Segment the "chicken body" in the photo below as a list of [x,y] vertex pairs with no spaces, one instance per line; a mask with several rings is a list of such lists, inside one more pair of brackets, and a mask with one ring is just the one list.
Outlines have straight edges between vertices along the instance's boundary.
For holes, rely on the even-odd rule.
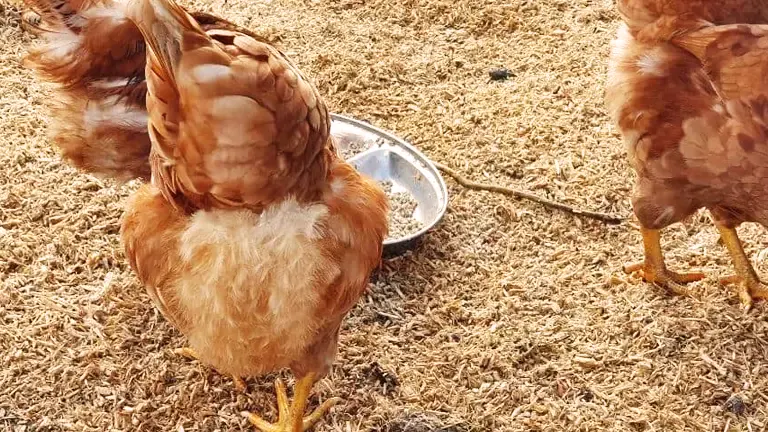
[[[364,291],[371,271],[379,263],[381,242],[386,234],[386,199],[381,192],[340,159],[332,164],[319,196],[310,202],[288,197],[258,213],[247,209],[218,209],[198,210],[190,214],[176,209],[154,185],[143,185],[128,204],[122,227],[123,241],[132,266],[161,313],[187,337],[196,357],[221,372],[237,377],[259,375],[289,367],[297,378],[296,405],[287,409],[283,383],[276,382],[282,428],[272,428],[258,417],[249,414],[249,419],[263,430],[304,431],[311,423],[299,427],[311,383],[326,374],[335,358],[338,332],[342,319]],[[336,401],[330,400],[310,417],[313,422]]]
[[259,213],[246,209],[219,209],[199,210],[189,214],[175,209],[155,186],[145,184],[134,196],[124,217],[122,234],[128,256],[135,270],[164,316],[189,338],[189,343],[200,359],[220,371],[236,376],[259,375],[290,366],[299,377],[311,371],[324,376],[334,359],[337,332],[344,314],[352,307],[367,285],[369,274],[379,261],[377,238],[387,228],[380,215],[385,212],[385,198],[343,162],[334,163],[329,175],[335,186],[327,184],[316,202],[287,198]]
[[281,52],[251,33],[221,19],[200,13],[189,14],[177,4],[163,0],[28,0],[42,18],[39,30],[46,43],[30,51],[28,61],[48,80],[56,84],[62,103],[52,106],[54,140],[73,164],[89,172],[123,180],[152,177],[130,199],[122,223],[121,235],[130,264],[161,313],[188,338],[193,355],[218,370],[236,377],[258,375],[289,367],[298,379],[293,404],[289,408],[283,384],[277,381],[279,424],[271,425],[251,413],[247,416],[254,425],[266,431],[300,431],[309,428],[336,400],[329,400],[307,418],[302,415],[313,383],[327,373],[336,355],[338,333],[343,319],[367,287],[370,274],[380,261],[382,244],[387,232],[387,198],[379,187],[338,157],[330,133],[330,116],[319,93]]
[[387,228],[387,198],[379,187],[338,157],[330,133],[330,117],[320,95],[284,55],[273,47],[239,31],[216,29],[204,30],[192,16],[170,0],[135,0],[127,6],[127,14],[140,30],[147,45],[146,83],[151,151],[152,184],[143,186],[128,206],[121,229],[127,257],[159,309],[187,338],[197,358],[233,376],[258,375],[288,366],[299,379],[294,403],[289,409],[282,384],[277,385],[280,422],[272,426],[253,414],[247,415],[253,424],[265,430],[305,430],[336,401],[330,401],[305,420],[303,413],[312,383],[327,373],[336,355],[338,333],[342,320],[366,288],[371,272],[379,263]]
[[[690,294],[684,284],[702,278],[702,273],[679,274],[666,269],[661,251],[659,230],[673,223],[681,221],[701,208],[709,208],[734,262],[737,274],[722,281],[737,283],[739,297],[747,309],[755,298],[768,297],[768,290],[759,280],[744,252],[735,230],[742,221],[768,224],[768,181],[768,144],[765,126],[768,104],[764,90],[762,62],[768,55],[754,50],[756,43],[736,38],[717,54],[727,61],[714,62],[713,51],[701,48],[712,47],[725,41],[705,40],[700,37],[701,29],[714,26],[706,19],[717,19],[723,22],[766,22],[765,6],[757,2],[737,1],[739,7],[717,10],[724,2],[679,2],[680,7],[692,9],[682,15],[690,25],[675,27],[680,22],[672,13],[654,21],[651,14],[644,15],[638,12],[654,10],[645,6],[656,4],[672,5],[678,3],[622,0],[618,4],[628,24],[622,25],[612,45],[606,100],[608,109],[623,135],[630,161],[638,176],[633,201],[634,212],[641,223],[645,249],[645,261],[640,264],[627,266],[627,271],[640,271],[646,280],[658,283],[678,293]],[[734,87],[751,90],[732,91]],[[645,28],[638,23],[650,23]]]

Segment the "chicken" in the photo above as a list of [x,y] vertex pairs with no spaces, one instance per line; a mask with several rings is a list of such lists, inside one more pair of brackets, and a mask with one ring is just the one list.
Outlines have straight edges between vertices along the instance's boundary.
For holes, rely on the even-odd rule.
[[[676,21],[673,13],[653,20],[653,4],[676,4],[668,2],[620,0],[619,5],[626,23],[620,27],[611,49],[606,96],[606,104],[625,141],[630,161],[638,176],[633,199],[633,209],[640,222],[645,252],[645,262],[625,266],[627,272],[639,272],[645,280],[659,284],[678,294],[692,294],[686,283],[703,278],[703,273],[677,273],[667,269],[660,246],[660,230],[689,216],[701,208],[708,208],[734,263],[736,274],[721,281],[736,284],[738,296],[746,309],[751,308],[754,299],[768,298],[768,288],[759,279],[744,251],[735,229],[743,222],[768,223],[768,190],[762,186],[768,181],[768,143],[766,139],[766,87],[761,78],[768,56],[757,47],[768,41],[739,28],[755,29],[764,27],[746,25],[726,28],[732,33],[722,32],[707,19],[716,19],[716,24],[734,22],[768,22],[765,5],[749,1],[721,2],[679,2],[681,6],[699,5],[698,10],[681,14],[685,19]],[[725,3],[729,7],[718,11]]]
[[342,320],[364,291],[373,270],[378,266],[387,229],[388,200],[379,186],[338,157],[330,132],[330,116],[319,93],[290,61],[274,47],[237,30],[205,28],[172,0],[135,0],[128,4],[114,3],[138,27],[147,47],[146,78],[149,119],[151,183],[142,186],[131,198],[122,221],[121,236],[129,262],[161,313],[189,339],[190,349],[183,350],[220,371],[236,377],[262,374],[288,367],[297,378],[294,401],[289,407],[283,383],[276,382],[279,420],[274,426],[255,414],[245,413],[252,424],[264,431],[304,431],[339,399],[328,400],[305,419],[304,412],[312,384],[327,373],[336,356],[338,335]]
[[642,42],[655,40],[654,34],[663,28],[680,32],[690,28],[695,28],[699,20],[720,24],[749,23],[763,23],[768,22],[768,3],[762,0],[618,0],[617,6],[619,12],[635,38]]
[[[150,141],[147,125],[145,66],[146,56],[144,41],[137,27],[126,17],[117,0],[24,0],[29,9],[24,13],[22,22],[27,30],[42,37],[43,43],[30,48],[25,60],[26,65],[37,71],[42,80],[55,85],[55,91],[48,103],[51,122],[50,133],[54,144],[60,149],[65,160],[85,172],[123,182],[135,179],[150,180]],[[257,36],[225,20],[206,13],[192,12],[192,16],[205,30],[222,29],[236,30],[260,40]]]

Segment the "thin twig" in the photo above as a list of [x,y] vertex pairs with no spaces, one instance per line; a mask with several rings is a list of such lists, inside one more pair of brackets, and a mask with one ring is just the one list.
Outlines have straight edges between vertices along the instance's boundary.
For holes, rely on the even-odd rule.
[[456,171],[440,163],[434,162],[436,167],[450,176],[460,185],[470,189],[488,191],[530,200],[548,207],[557,209],[574,215],[599,220],[611,224],[617,224],[623,222],[625,218],[616,215],[579,209],[568,205],[541,197],[526,191],[494,185],[474,182],[464,177]]

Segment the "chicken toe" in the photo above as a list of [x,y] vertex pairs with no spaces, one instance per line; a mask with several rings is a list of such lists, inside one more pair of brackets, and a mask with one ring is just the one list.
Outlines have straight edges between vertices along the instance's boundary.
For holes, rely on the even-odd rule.
[[685,284],[703,279],[705,276],[702,272],[679,273],[668,270],[666,267],[660,245],[660,231],[643,228],[641,230],[643,238],[645,257],[644,262],[625,265],[623,270],[627,273],[638,273],[645,281],[659,285],[678,295],[694,296],[694,291],[690,288],[685,286]]
[[728,285],[735,285],[737,294],[746,311],[751,309],[754,299],[768,299],[768,286],[761,282],[759,277],[755,271],[744,251],[742,245],[735,228],[716,222],[717,227],[720,233],[722,239],[731,256],[736,273],[735,275],[725,277],[720,279],[721,284]]
[[232,377],[234,386],[235,386],[235,389],[242,393],[243,393],[247,390],[247,386],[244,380],[241,378],[233,375]]
[[40,25],[42,20],[41,16],[33,10],[27,10],[22,13],[21,20],[21,26],[23,30],[33,34],[37,35],[41,33]]
[[735,285],[735,290],[744,308],[746,312],[752,308],[754,299],[768,299],[768,286],[757,279],[754,279],[750,277],[744,278],[738,275],[732,275],[720,279],[720,283],[724,285]]
[[257,415],[249,412],[242,412],[242,415],[248,419],[250,423],[263,432],[303,432],[310,429],[335,405],[340,402],[341,398],[331,398],[324,402],[309,415],[305,417],[304,413],[312,386],[315,380],[315,374],[308,374],[297,382],[293,403],[289,405],[285,387],[282,380],[278,379],[275,384],[277,397],[278,411],[278,423],[269,423]]
[[669,270],[664,267],[659,268],[652,264],[645,262],[624,265],[625,273],[635,273],[642,277],[644,281],[656,284],[665,288],[677,295],[690,296],[695,296],[694,290],[686,286],[686,284],[703,279],[706,276],[700,272],[679,273]]
[[173,350],[174,354],[178,355],[194,360],[199,360],[199,356],[198,355],[193,349],[186,347],[182,347],[184,348],[178,348]]

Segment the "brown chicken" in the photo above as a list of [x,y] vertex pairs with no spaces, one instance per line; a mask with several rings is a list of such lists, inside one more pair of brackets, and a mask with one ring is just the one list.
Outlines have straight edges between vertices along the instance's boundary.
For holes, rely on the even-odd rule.
[[757,222],[768,226],[768,148],[766,139],[768,115],[768,88],[762,79],[768,60],[768,51],[760,48],[768,43],[747,29],[763,29],[758,26],[717,27],[715,24],[768,22],[768,3],[753,1],[643,1],[621,0],[618,5],[625,21],[612,45],[606,97],[607,107],[623,135],[630,161],[638,176],[633,202],[634,211],[640,222],[645,251],[645,262],[626,266],[628,272],[639,271],[645,280],[659,284],[677,293],[691,294],[684,284],[703,278],[703,273],[676,273],[666,268],[660,245],[660,230],[673,223],[681,221],[701,208],[709,209],[734,263],[736,274],[721,281],[736,284],[739,297],[746,308],[751,307],[753,299],[768,297],[768,287],[762,284],[744,252],[736,231],[741,222]]
[[[53,143],[61,150],[64,158],[74,166],[88,173],[121,181],[136,179],[150,180],[149,158],[150,142],[147,126],[146,94],[147,88],[145,77],[146,53],[144,41],[137,27],[127,18],[122,10],[124,2],[117,0],[24,0],[29,9],[24,13],[22,22],[27,30],[42,37],[43,42],[29,49],[25,64],[37,71],[42,80],[55,84],[54,94],[48,101],[51,122],[50,131]],[[201,12],[190,12],[204,30],[236,30],[260,41],[259,37],[221,18]]]
[[130,3],[107,0],[34,0],[47,43],[31,53],[30,59],[68,98],[52,113],[57,125],[54,135],[68,157],[85,170],[122,179],[151,175],[152,183],[141,186],[128,204],[121,231],[127,257],[157,307],[168,320],[188,337],[191,348],[180,350],[236,378],[290,368],[297,378],[293,405],[289,406],[283,383],[276,383],[280,421],[273,426],[254,414],[245,413],[253,424],[264,431],[302,431],[312,426],[338,399],[329,399],[305,419],[304,412],[313,383],[327,373],[335,357],[340,323],[366,288],[370,274],[379,263],[387,226],[387,198],[379,187],[338,157],[330,133],[330,116],[319,93],[281,52],[248,32],[215,17],[190,13],[166,0],[140,0]]
[[341,321],[365,290],[371,273],[379,263],[387,227],[387,198],[379,187],[338,157],[330,133],[330,116],[319,93],[280,51],[239,31],[216,29],[206,31],[187,12],[170,0],[134,0],[125,11],[141,32],[147,45],[147,101],[151,150],[152,184],[143,186],[129,202],[121,230],[127,257],[159,309],[188,338],[195,357],[232,376],[259,375],[288,366],[297,378],[294,403],[289,408],[282,383],[276,384],[280,417],[275,426],[250,413],[246,416],[263,431],[302,431],[308,428],[338,400],[329,400],[306,419],[303,414],[313,382],[327,373],[335,357]]

